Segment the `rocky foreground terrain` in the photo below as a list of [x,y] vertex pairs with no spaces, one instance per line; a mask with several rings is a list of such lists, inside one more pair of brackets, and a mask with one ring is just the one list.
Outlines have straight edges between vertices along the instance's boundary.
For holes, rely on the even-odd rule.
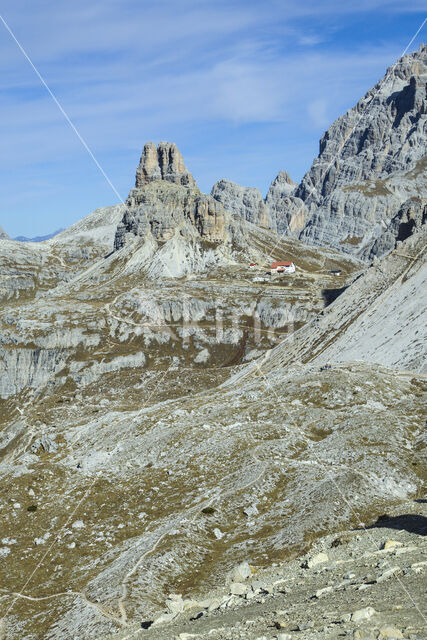
[[[0,237],[0,640],[123,640],[129,638],[198,638],[278,640],[337,638],[422,638],[426,629],[422,597],[425,578],[425,346],[426,228],[421,197],[400,198],[387,234],[377,235],[374,218],[359,216],[370,264],[333,246],[309,246],[294,237],[308,210],[287,173],[280,173],[264,202],[255,191],[221,180],[209,195],[201,193],[174,143],[146,144],[126,204],[100,209],[44,243],[21,243]],[[383,88],[400,85],[399,92],[378,101],[380,111],[392,105],[398,122],[384,130],[381,150],[398,139],[418,184],[422,145],[418,118],[412,122],[416,149],[409,149],[403,128],[413,108],[420,109],[419,85],[415,81],[410,111],[402,97],[409,77],[423,73],[424,49],[398,62]],[[381,181],[388,166],[393,180],[402,168],[402,150],[393,162],[383,158],[372,174]],[[294,261],[294,274],[270,274],[272,261]],[[282,203],[301,206],[295,219],[283,214]],[[357,179],[370,180],[364,168]]]
[[157,616],[111,636],[105,636],[105,640],[143,639],[152,640],[201,640],[213,638],[219,640],[278,640],[354,638],[359,640],[422,639],[427,631],[425,608],[427,511],[423,500],[401,504],[395,515],[383,514],[372,527],[366,528],[361,524],[353,529],[321,538],[312,545],[309,553],[285,562],[277,562],[267,569],[250,565],[247,561],[236,566],[227,576],[226,584],[196,599],[184,597],[180,594],[169,594],[163,611]]

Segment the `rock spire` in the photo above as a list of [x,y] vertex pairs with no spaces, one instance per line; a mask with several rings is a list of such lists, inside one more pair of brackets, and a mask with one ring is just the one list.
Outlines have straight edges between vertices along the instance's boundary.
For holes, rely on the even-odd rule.
[[151,182],[162,180],[189,187],[197,187],[195,180],[185,166],[182,155],[174,143],[162,142],[156,147],[155,143],[151,142],[147,142],[144,146],[139,165],[136,172],[136,178],[135,187],[140,188]]

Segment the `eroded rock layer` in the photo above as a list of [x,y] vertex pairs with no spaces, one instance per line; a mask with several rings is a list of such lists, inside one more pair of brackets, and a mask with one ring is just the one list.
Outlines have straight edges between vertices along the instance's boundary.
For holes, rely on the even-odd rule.
[[348,112],[336,120],[321,138],[319,154],[294,194],[304,202],[306,219],[299,239],[315,244],[326,244],[356,255],[380,255],[390,243],[377,240],[385,230],[391,233],[390,223],[404,202],[411,197],[426,197],[425,157],[427,151],[426,118],[427,47],[423,45],[419,51],[404,57],[388,69],[384,77]]
[[[421,210],[427,205],[426,155],[427,151],[426,114],[427,46],[422,45],[419,51],[405,56],[388,69],[384,77],[351,109],[333,123],[320,140],[319,154],[299,185],[294,184],[288,174],[282,170],[272,183],[264,201],[258,190],[240,186],[224,179],[214,185],[212,195],[222,203],[225,209],[259,225],[267,225],[281,235],[291,235],[311,244],[331,247],[367,260],[383,255],[392,249],[400,238],[399,224],[400,208],[407,202],[419,201]],[[417,215],[416,229],[421,218]]]
[[185,166],[183,158],[180,152],[174,143],[162,142],[156,147],[155,143],[151,142],[147,142],[144,146],[139,165],[136,172],[136,188],[141,188],[146,184],[158,180],[162,180],[191,187],[196,187],[196,183],[193,177]]

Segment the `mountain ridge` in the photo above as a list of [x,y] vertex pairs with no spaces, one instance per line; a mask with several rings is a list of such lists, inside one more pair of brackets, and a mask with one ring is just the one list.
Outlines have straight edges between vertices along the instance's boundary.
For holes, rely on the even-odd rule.
[[[423,207],[427,202],[425,195],[427,188],[425,165],[427,150],[426,98],[427,86],[427,45],[421,45],[418,51],[406,55],[388,68],[383,78],[343,115],[336,119],[320,139],[318,156],[297,186],[285,172],[280,172],[273,181],[264,200],[259,191],[252,193],[250,189],[223,180],[213,186],[212,195],[232,210],[240,211],[246,219],[258,220],[262,211],[263,225],[268,219],[268,226],[282,235],[289,235],[316,246],[328,246],[368,261],[389,251],[395,246],[397,228],[395,219],[401,208],[409,207],[412,198],[420,198]],[[250,192],[253,197],[247,198],[246,207],[242,208],[242,197]]]
[[36,236],[31,238],[24,236],[18,236],[13,238],[13,240],[21,242],[43,242],[52,238],[66,230],[64,228],[60,228],[55,231],[49,234],[48,234],[41,236]]

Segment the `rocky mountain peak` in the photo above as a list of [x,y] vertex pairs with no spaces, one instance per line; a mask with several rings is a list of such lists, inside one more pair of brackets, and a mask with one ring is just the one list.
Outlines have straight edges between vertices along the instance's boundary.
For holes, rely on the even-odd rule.
[[412,53],[404,56],[388,69],[382,82],[386,81],[391,75],[402,80],[407,81],[413,76],[416,77],[426,72],[426,66],[427,44],[421,44],[418,51]]
[[294,195],[298,185],[293,182],[288,172],[284,171],[280,171],[277,176],[272,182],[267,193],[265,200],[266,205],[273,223],[273,228],[280,234],[284,234],[300,230],[304,221],[303,203],[301,199],[294,197]]
[[423,45],[419,50],[403,57],[388,69],[382,79],[349,111],[334,122],[321,138],[318,155],[294,194],[303,201],[305,207],[303,228],[299,236],[304,242],[330,246],[359,256],[370,255],[370,249],[374,244],[377,248],[394,245],[389,241],[376,243],[376,239],[383,233],[408,197],[421,197],[425,191],[426,119],[427,46]]
[[288,172],[286,171],[281,170],[273,182],[273,184],[288,184],[292,186],[294,188],[296,187],[296,183],[294,183],[290,176]]
[[217,201],[221,203],[226,211],[247,221],[262,227],[271,227],[272,225],[261,193],[258,188],[249,187],[245,187],[226,179],[222,179],[215,183],[211,191],[211,196]]
[[307,243],[332,247],[365,259],[371,259],[373,254],[378,256],[392,249],[398,239],[399,229],[408,216],[404,204],[416,198],[418,203],[411,228],[418,229],[424,222],[423,210],[426,187],[426,117],[427,45],[421,45],[420,50],[404,56],[389,68],[382,79],[361,98],[355,106],[336,120],[320,139],[319,154],[298,186],[285,171],[280,171],[272,183],[264,200],[257,189],[241,186],[227,180],[221,180],[214,185],[211,194],[231,213],[259,226],[268,226],[282,235],[292,234]]
[[293,182],[288,172],[284,171],[280,171],[277,176],[272,182],[268,191],[266,198],[266,202],[270,204],[274,203],[279,199],[284,197],[288,197],[294,194],[297,187],[297,184]]
[[1,226],[0,228],[0,239],[10,239],[8,235]]
[[144,146],[139,165],[136,172],[136,177],[135,188],[141,188],[150,182],[163,180],[189,187],[197,187],[196,183],[193,177],[186,167],[182,155],[175,144],[167,142],[160,142],[157,147],[154,142],[147,142]]
[[163,244],[178,237],[188,242],[201,241],[216,244],[222,243],[228,239],[229,221],[220,202],[209,195],[201,194],[194,179],[185,166],[183,158],[175,144],[162,141],[157,147],[152,141],[145,144],[136,175],[136,186],[130,192],[126,201],[126,210],[116,232],[114,246],[116,250],[124,247],[127,239],[133,236]]

